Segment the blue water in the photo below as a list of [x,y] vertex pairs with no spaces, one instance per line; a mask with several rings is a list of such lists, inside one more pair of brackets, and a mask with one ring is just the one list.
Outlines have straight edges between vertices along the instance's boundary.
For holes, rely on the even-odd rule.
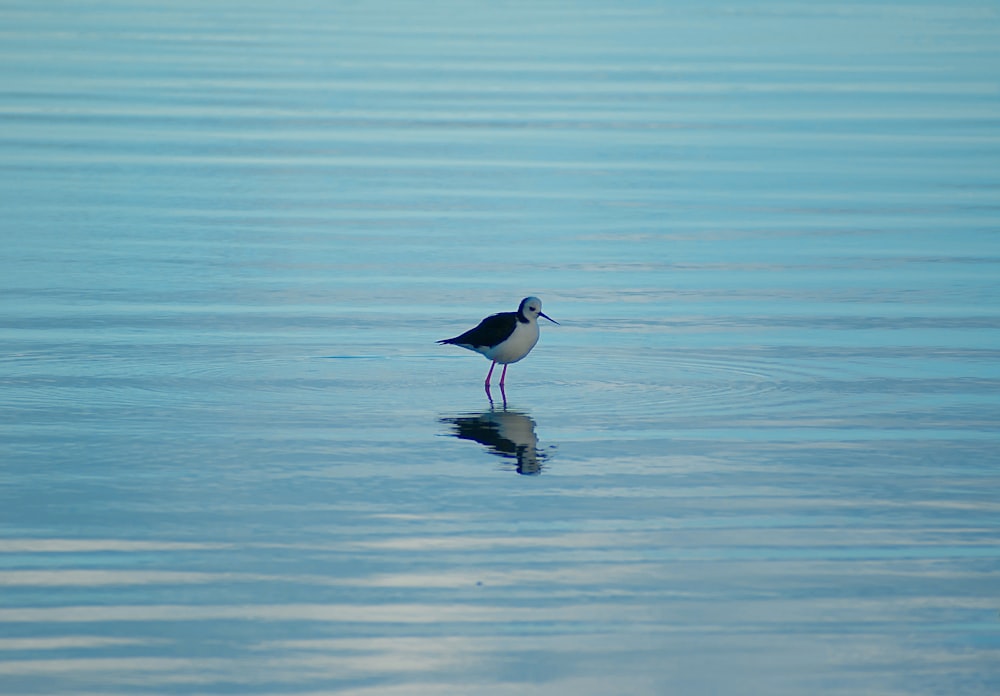
[[[53,694],[995,694],[1000,682],[1000,10],[991,2],[744,3],[194,2],[6,3],[0,11],[0,693]],[[471,352],[434,344],[534,294],[553,318],[530,357],[508,369],[505,408],[482,392],[489,363]]]

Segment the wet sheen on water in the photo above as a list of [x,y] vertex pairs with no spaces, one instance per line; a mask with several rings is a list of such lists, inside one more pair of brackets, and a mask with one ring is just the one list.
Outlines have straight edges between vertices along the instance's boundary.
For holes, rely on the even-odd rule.
[[[993,694],[1000,691],[1000,501],[1000,178],[999,15],[990,3],[427,3],[106,3],[56,11],[28,1],[0,8],[0,231],[0,693],[17,694]],[[560,325],[542,322],[540,343],[506,373],[507,408],[486,401],[483,357],[434,343],[536,294]]]

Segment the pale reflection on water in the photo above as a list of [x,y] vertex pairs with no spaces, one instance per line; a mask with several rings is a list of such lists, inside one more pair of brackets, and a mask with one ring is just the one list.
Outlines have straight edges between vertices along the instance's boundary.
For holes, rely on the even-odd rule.
[[489,452],[498,456],[511,459],[517,463],[515,469],[518,474],[533,475],[541,473],[545,460],[550,456],[550,452],[539,448],[534,419],[526,414],[511,410],[491,409],[482,413],[440,418],[440,422],[452,425],[451,434],[456,438],[475,441],[485,446]]

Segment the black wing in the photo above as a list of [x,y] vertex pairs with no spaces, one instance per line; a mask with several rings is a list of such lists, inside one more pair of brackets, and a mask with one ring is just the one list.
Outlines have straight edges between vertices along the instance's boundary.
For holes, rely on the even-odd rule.
[[492,347],[506,340],[514,331],[517,321],[517,312],[506,312],[492,315],[486,318],[476,327],[456,337],[437,341],[441,344],[484,346]]

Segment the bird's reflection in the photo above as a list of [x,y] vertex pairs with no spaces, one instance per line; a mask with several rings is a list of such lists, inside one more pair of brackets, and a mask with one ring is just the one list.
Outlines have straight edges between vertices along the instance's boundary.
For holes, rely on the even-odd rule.
[[491,409],[482,413],[440,418],[440,422],[452,425],[450,434],[460,439],[473,440],[487,447],[490,453],[502,457],[516,461],[516,470],[518,474],[533,475],[540,474],[544,463],[549,454],[539,449],[534,420],[524,413],[508,410],[497,410]]

